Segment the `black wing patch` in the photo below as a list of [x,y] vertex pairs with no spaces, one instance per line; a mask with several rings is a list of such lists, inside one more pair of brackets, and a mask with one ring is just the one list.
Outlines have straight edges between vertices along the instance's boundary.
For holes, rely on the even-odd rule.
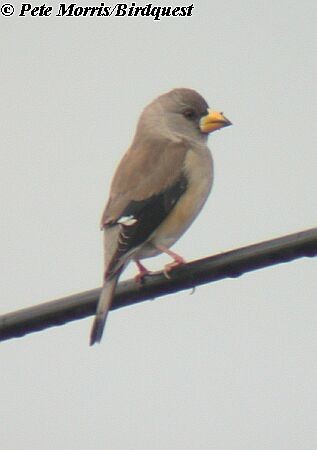
[[106,227],[114,226],[119,224],[120,230],[118,248],[109,265],[106,276],[111,276],[117,269],[117,263],[121,257],[132,249],[137,247],[144,243],[167,216],[173,208],[179,199],[186,191],[188,183],[184,174],[178,181],[164,191],[149,198],[141,201],[136,201],[132,200],[124,210],[118,219],[114,222],[108,223]]

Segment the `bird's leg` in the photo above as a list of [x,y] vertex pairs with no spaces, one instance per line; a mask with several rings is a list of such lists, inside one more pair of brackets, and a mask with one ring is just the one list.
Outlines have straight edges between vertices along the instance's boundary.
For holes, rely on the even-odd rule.
[[135,262],[139,271],[139,272],[134,278],[135,282],[138,284],[142,284],[145,276],[151,274],[151,270],[150,272],[139,260],[135,260]]
[[164,266],[164,270],[163,272],[166,277],[166,278],[170,278],[169,273],[171,271],[175,268],[186,263],[185,259],[179,255],[167,248],[161,245],[156,245],[156,248],[160,251],[170,256],[173,260],[172,262]]

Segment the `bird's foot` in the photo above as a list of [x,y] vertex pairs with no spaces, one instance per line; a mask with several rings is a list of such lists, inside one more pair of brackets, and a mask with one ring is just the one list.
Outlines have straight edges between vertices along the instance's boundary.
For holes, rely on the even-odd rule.
[[170,272],[175,268],[186,263],[185,259],[179,255],[167,248],[163,246],[157,245],[156,248],[162,252],[168,254],[173,260],[172,262],[166,265],[165,266],[163,272],[166,278],[170,279]]
[[136,260],[135,262],[139,271],[139,272],[134,278],[134,282],[135,280],[136,284],[141,285],[145,282],[144,281],[145,276],[150,275],[152,272],[147,269],[144,265],[139,262],[141,261]]
[[186,263],[186,262],[183,258],[178,255],[177,254],[177,258],[173,258],[175,259],[170,263],[165,265],[164,268],[163,272],[166,278],[170,279],[171,278],[170,273],[172,270]]

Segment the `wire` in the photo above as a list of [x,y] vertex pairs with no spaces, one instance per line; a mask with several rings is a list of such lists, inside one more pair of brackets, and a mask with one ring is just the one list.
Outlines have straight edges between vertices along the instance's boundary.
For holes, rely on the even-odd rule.
[[[145,277],[144,284],[140,287],[132,280],[125,281],[118,284],[111,310],[131,305],[185,289],[192,289],[196,286],[217,281],[222,279],[239,277],[244,273],[305,257],[312,257],[317,255],[317,227],[309,230],[304,231],[219,254],[191,262],[177,268],[171,272],[171,278],[167,279],[162,272]],[[38,305],[0,316],[0,341],[22,336],[54,326],[62,325],[68,322],[81,319],[94,314],[99,296],[100,288],[88,291]]]

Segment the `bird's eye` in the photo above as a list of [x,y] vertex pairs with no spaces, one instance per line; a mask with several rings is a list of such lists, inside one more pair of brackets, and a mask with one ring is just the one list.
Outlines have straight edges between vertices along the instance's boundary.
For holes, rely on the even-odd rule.
[[194,110],[190,108],[187,109],[183,111],[183,116],[186,118],[191,120],[196,118],[196,114]]

